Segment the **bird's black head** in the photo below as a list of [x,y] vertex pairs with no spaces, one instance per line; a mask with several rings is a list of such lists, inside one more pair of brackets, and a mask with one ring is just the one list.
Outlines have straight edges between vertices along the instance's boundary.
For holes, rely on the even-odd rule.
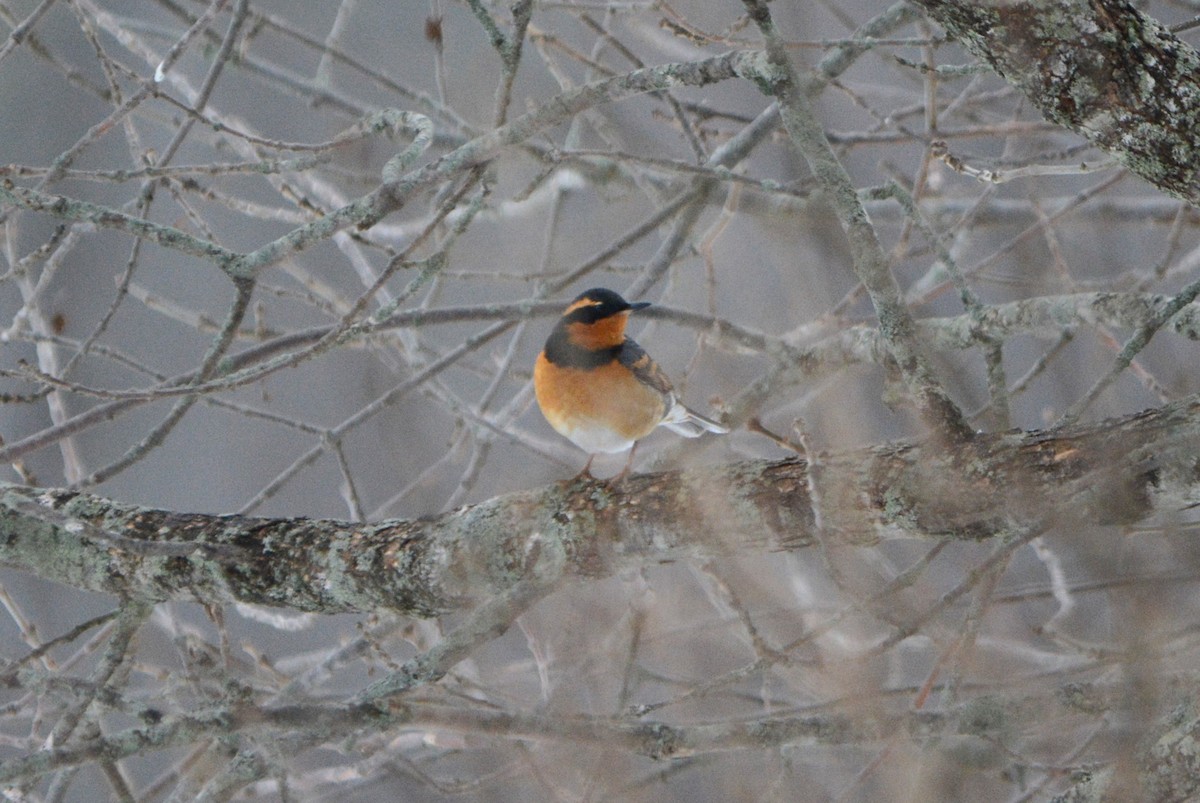
[[593,288],[582,293],[574,299],[564,312],[562,317],[564,322],[590,324],[621,313],[646,308],[650,302],[629,303],[617,293],[605,288]]

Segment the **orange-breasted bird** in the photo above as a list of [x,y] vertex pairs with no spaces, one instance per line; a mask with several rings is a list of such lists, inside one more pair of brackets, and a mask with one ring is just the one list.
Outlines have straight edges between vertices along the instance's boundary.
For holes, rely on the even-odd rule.
[[565,309],[535,362],[534,387],[539,407],[552,427],[590,455],[580,476],[589,475],[594,454],[631,451],[621,477],[629,471],[637,442],[660,424],[690,439],[705,432],[726,433],[730,430],[686,408],[677,398],[672,385],[657,364],[637,343],[624,334],[630,313],[649,306],[649,302],[630,303],[611,290],[596,287],[579,295]]

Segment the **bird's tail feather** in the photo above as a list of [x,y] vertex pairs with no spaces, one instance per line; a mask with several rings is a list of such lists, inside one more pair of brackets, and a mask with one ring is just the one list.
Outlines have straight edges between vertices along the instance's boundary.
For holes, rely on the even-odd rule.
[[691,438],[699,437],[705,431],[717,434],[727,434],[730,430],[718,423],[696,413],[677,402],[672,408],[663,422],[663,425],[680,435]]

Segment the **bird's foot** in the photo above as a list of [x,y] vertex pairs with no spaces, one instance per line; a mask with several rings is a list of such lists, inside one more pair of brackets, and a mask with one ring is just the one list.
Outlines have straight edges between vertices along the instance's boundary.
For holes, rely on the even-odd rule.
[[589,456],[587,461],[581,472],[574,477],[572,481],[576,481],[584,479],[596,479],[590,472],[590,468],[594,458],[594,454]]
[[631,472],[635,453],[636,454],[637,442],[634,442],[624,467],[621,472],[611,479],[610,482],[616,483],[624,480]]

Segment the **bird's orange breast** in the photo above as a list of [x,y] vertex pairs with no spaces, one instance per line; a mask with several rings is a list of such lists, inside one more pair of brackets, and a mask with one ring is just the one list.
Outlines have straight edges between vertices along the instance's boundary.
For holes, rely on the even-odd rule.
[[618,452],[626,449],[653,430],[662,420],[666,412],[664,399],[659,391],[640,382],[632,372],[615,360],[599,367],[579,368],[565,367],[551,362],[541,353],[535,364],[534,383],[537,399],[544,416],[554,429],[588,452]]

